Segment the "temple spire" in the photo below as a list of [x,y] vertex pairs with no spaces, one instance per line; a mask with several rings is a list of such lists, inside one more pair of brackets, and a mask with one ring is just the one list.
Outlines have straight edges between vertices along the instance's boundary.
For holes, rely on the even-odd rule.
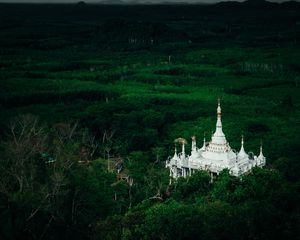
[[221,131],[223,134],[222,129],[221,114],[221,110],[220,99],[218,96],[218,100],[217,115],[217,120],[216,129],[216,133],[219,129],[221,134]]
[[244,136],[242,134],[241,139],[241,149],[244,149]]
[[175,152],[173,158],[173,159],[178,160],[179,158],[177,152],[177,148],[175,143]]
[[217,116],[217,120],[215,133],[213,134],[212,138],[212,142],[216,144],[225,144],[227,142],[224,134],[222,130],[221,113],[221,107],[220,98],[218,98]]
[[217,114],[218,118],[221,118],[221,110],[220,101],[220,97],[218,97],[218,103]]
[[192,141],[192,152],[195,152],[196,150],[196,137],[194,136],[191,137]]
[[244,149],[244,137],[242,134],[241,139],[241,148],[238,154],[238,158],[243,158],[247,156],[247,154]]
[[261,139],[260,149],[260,153],[258,157],[260,158],[264,158],[263,152],[262,141]]
[[206,145],[206,141],[205,134],[204,132],[203,144],[202,148],[199,150],[205,151]]

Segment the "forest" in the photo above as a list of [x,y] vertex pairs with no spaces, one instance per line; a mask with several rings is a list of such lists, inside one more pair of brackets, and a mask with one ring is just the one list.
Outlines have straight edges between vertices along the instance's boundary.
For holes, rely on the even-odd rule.
[[[178,239],[235,240],[300,239],[300,217],[300,46],[300,3],[293,1],[277,4],[261,1],[249,0],[244,3],[226,2],[213,5],[93,5],[82,2],[75,4],[0,4],[0,239],[102,239],[106,240],[127,239]],[[232,148],[239,150],[242,135],[244,135],[246,151],[258,154],[261,141],[267,161],[266,168],[255,168],[248,174],[238,177],[231,176],[227,168],[212,182],[207,172],[199,171],[187,178],[180,178],[169,185],[169,171],[165,167],[165,160],[174,154],[174,140],[179,137],[187,139],[187,153],[191,147],[191,136],[197,136],[197,146],[201,147],[204,133],[208,140],[215,128],[217,97],[221,97],[223,129]]]

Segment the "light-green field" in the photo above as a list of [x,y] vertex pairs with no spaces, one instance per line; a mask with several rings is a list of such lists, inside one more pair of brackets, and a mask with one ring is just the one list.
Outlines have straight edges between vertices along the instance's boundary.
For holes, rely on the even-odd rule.
[[[94,55],[89,52],[85,55],[84,48],[73,54],[76,61],[60,59],[52,52],[48,58],[44,59],[41,52],[37,51],[33,57],[29,54],[25,57],[19,54],[1,59],[1,101],[3,105],[1,119],[3,125],[9,118],[19,114],[32,113],[49,122],[70,121],[82,121],[83,126],[90,128],[92,122],[100,118],[106,128],[116,128],[124,140],[135,131],[146,131],[148,127],[154,132],[149,136],[143,137],[155,138],[143,150],[162,144],[168,149],[175,137],[182,136],[189,139],[192,134],[198,135],[201,139],[204,131],[209,136],[214,127],[216,100],[219,95],[222,100],[225,132],[235,147],[238,148],[240,135],[244,133],[249,151],[257,151],[260,140],[265,140],[266,154],[270,157],[270,161],[284,153],[285,145],[298,139],[299,98],[299,75],[295,67],[300,56],[299,48],[289,47],[261,48],[257,49],[239,48],[180,50],[174,49],[174,54],[166,55],[155,50],[153,55],[148,51],[143,50],[132,53],[119,53],[104,51]],[[253,123],[264,125],[267,131],[261,133],[250,130],[248,125]],[[140,126],[139,121],[148,115],[151,119],[150,123]],[[125,120],[130,126],[127,134]],[[59,56],[61,50],[55,50]],[[103,126],[99,125],[98,128],[103,130]],[[142,109],[144,114],[139,116]]]

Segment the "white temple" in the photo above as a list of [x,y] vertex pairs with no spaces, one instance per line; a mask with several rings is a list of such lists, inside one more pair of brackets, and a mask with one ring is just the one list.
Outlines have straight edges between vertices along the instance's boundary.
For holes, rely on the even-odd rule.
[[244,139],[242,136],[240,151],[236,153],[230,146],[222,130],[221,113],[220,99],[218,99],[217,116],[216,130],[213,135],[210,142],[206,142],[204,137],[203,146],[197,149],[195,136],[192,137],[192,144],[191,155],[186,155],[185,148],[186,140],[181,138],[176,140],[182,144],[182,152],[178,154],[175,145],[175,154],[166,161],[166,167],[170,169],[170,181],[179,177],[186,177],[191,175],[195,170],[205,170],[210,172],[211,176],[217,175],[224,169],[228,169],[231,175],[239,176],[248,172],[255,166],[262,167],[266,165],[266,159],[263,155],[262,150],[262,144],[260,147],[260,152],[259,156],[252,156],[247,154],[244,149]]

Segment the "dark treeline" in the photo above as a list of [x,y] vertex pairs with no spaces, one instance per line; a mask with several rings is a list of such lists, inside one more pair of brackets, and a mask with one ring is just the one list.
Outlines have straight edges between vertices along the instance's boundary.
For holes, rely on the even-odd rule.
[[[249,4],[234,3],[245,8],[232,7],[229,2],[213,5],[155,5],[151,6],[137,5],[119,5],[115,6],[107,5],[57,5],[53,4],[43,5],[1,4],[0,16],[2,23],[1,29],[17,29],[35,26],[34,30],[26,34],[20,30],[22,41],[6,41],[2,39],[1,44],[10,46],[20,44],[26,46],[39,47],[43,49],[47,47],[64,47],[72,44],[97,43],[98,47],[104,42],[108,43],[119,41],[128,42],[128,39],[142,38],[147,44],[152,39],[156,41],[191,41],[195,43],[203,43],[221,38],[227,42],[232,42],[236,44],[268,45],[274,42],[282,42],[295,41],[300,37],[296,26],[299,19],[298,11],[300,7],[297,2],[293,3],[275,4],[277,8],[271,7],[253,6]],[[62,35],[64,40],[59,40],[58,44],[47,42],[40,42],[50,37],[56,37]],[[85,22],[87,25],[69,25],[78,21]],[[188,24],[192,27],[185,28],[183,24]],[[172,26],[167,24],[173,22]],[[284,33],[290,34],[281,34],[277,31]]]

